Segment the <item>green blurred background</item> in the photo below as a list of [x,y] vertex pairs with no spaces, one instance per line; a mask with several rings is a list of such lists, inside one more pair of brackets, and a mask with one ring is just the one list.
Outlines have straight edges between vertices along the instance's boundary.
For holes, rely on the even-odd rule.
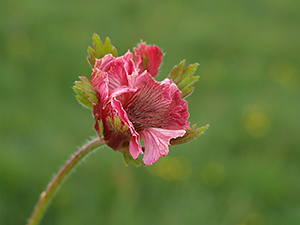
[[201,75],[193,94],[188,97],[191,123],[200,126],[208,123],[212,126],[204,135],[187,144],[171,147],[170,154],[149,167],[124,166],[121,154],[106,147],[98,151],[87,159],[66,182],[54,199],[41,224],[45,225],[114,224],[174,224],[237,225],[300,224],[300,121],[299,116],[300,70],[300,1],[296,0],[205,0],[201,1],[175,0],[143,1],[47,0],[0,0],[0,220],[0,224],[25,224],[38,199],[48,182],[69,157],[90,137],[94,135],[92,112],[80,106],[71,87],[78,76],[90,76],[91,69],[86,59],[88,46],[92,44],[92,35],[97,32],[103,40],[108,36],[121,55],[135,46],[142,39],[150,44],[157,44],[165,53],[158,80],[164,79],[175,65],[184,59],[190,64],[200,62],[196,75]]

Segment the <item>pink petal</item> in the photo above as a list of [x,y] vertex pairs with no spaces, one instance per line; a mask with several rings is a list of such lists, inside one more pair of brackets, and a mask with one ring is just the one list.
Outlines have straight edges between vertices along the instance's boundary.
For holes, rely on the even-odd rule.
[[166,84],[155,81],[153,77],[149,73],[145,72],[138,77],[136,83],[137,91],[126,104],[123,106],[128,115],[128,117],[135,127],[138,132],[143,129],[150,127],[160,128],[164,129],[177,130],[185,129],[189,127],[189,122],[187,122],[189,115],[186,101],[180,98],[180,92],[177,87],[174,83],[168,83]]
[[137,132],[136,135],[133,135],[130,140],[129,147],[129,152],[134,159],[138,158],[139,154],[143,154],[142,148],[140,142],[139,138],[139,134]]
[[132,137],[130,139],[129,147],[129,151],[133,158],[135,159],[140,155],[138,154],[143,154],[142,148],[140,142],[140,136],[135,130],[133,125],[128,118],[126,113],[121,104],[119,100],[114,99],[113,98],[111,104],[116,114],[120,119],[122,123],[122,125],[127,125],[129,128],[131,132]]
[[134,87],[131,85],[132,79],[133,78],[129,78],[131,75],[137,73],[137,72],[134,65],[132,53],[129,50],[125,55],[120,57],[116,58],[110,54],[105,55],[102,59],[96,59],[96,61],[94,69],[96,69],[100,70],[105,73],[107,73],[109,91],[111,91],[121,86],[129,86]]
[[106,68],[109,67],[110,62],[114,61],[116,59],[112,54],[108,54],[106,55],[102,58],[100,59],[96,59],[96,61],[94,67],[95,68],[96,68],[105,72],[109,69]]
[[[123,96],[120,96],[126,93],[131,93],[136,91],[136,89],[130,88],[126,86],[122,86],[120,87],[119,87],[113,90],[110,94],[110,99],[115,98],[119,99],[118,100],[122,99]],[[122,100],[121,101],[122,103]]]
[[140,43],[138,47],[138,49],[134,48],[135,62],[135,64],[139,74],[146,70],[154,77],[158,74],[158,71],[162,61],[163,54],[161,50],[156,46],[145,45],[144,43]]
[[143,160],[145,164],[150,165],[151,165],[155,162],[162,156],[164,156],[168,154],[169,150],[169,143],[170,139],[185,135],[185,130],[169,130],[157,128],[148,128],[140,132],[142,138],[144,142],[145,147],[145,151]]
[[119,59],[113,60],[110,64],[109,70],[107,72],[109,81],[108,86],[110,91],[114,90],[116,88],[123,86],[128,86],[128,77],[127,79],[128,74],[124,65],[124,64],[123,60]]
[[103,101],[108,98],[108,88],[107,84],[108,82],[107,73],[105,73],[97,68],[94,68],[91,77],[91,83],[94,88],[99,92],[101,97],[100,101],[104,102]]
[[128,75],[130,75],[137,72],[135,66],[134,62],[133,61],[133,56],[131,52],[130,51],[129,49],[126,54],[123,56],[122,56],[124,63],[125,68],[126,68]]
[[119,97],[119,100],[123,101],[124,97],[128,97],[127,96],[123,94],[127,93],[131,93],[137,90],[124,85],[110,90],[110,92],[108,91],[109,89],[108,85],[109,85],[108,77],[107,73],[100,70],[94,67],[93,72],[91,78],[91,83],[93,87],[97,90],[100,96],[100,108],[102,108],[110,102],[112,98],[113,98]]

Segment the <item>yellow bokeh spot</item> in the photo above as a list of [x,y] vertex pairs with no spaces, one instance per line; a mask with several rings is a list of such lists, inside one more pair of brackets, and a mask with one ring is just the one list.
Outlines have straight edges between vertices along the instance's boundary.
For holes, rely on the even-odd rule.
[[204,183],[209,186],[214,187],[219,185],[224,182],[225,178],[225,170],[223,166],[221,164],[217,163],[210,163],[206,165],[205,165],[201,172],[201,177]]
[[298,68],[296,67],[290,62],[286,60],[274,60],[270,65],[268,71],[270,78],[274,81],[279,84],[287,90],[291,92],[297,92],[300,88],[300,73]]
[[256,213],[251,213],[247,215],[244,219],[244,223],[247,225],[265,225],[266,223],[265,218],[259,213],[254,212]]
[[244,111],[244,120],[243,122],[247,132],[252,136],[256,138],[261,138],[265,136],[269,133],[270,130],[271,120],[267,115],[267,114],[263,108],[257,105],[254,105]]
[[162,178],[169,181],[178,180],[183,180],[189,177],[191,172],[192,168],[191,162],[187,159],[183,157],[178,157],[170,158],[172,157],[168,157],[166,158],[160,159],[160,161],[150,167],[147,167],[148,170],[152,175],[161,177]]
[[247,130],[250,135],[256,138],[260,138],[263,137],[269,132],[270,128],[271,121],[270,120],[266,115],[260,112],[255,112],[257,113],[251,113],[248,117],[245,122],[245,126]]

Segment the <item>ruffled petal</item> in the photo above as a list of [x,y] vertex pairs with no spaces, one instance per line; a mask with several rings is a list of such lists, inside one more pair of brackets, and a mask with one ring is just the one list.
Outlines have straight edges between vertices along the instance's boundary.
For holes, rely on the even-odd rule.
[[110,68],[107,72],[109,81],[108,85],[110,93],[113,90],[122,86],[128,86],[128,80],[127,76],[128,76],[123,60],[119,59],[116,59],[110,63]]
[[[119,99],[117,100],[123,99],[123,95],[126,93],[132,93],[136,91],[136,89],[130,88],[126,86],[122,86],[122,87],[117,88],[112,91],[110,95],[110,99],[115,98]],[[122,100],[121,101],[122,103]]]
[[97,68],[94,68],[91,77],[91,83],[93,87],[97,90],[100,95],[100,102],[104,102],[108,97],[108,88],[107,83],[108,85],[108,80],[107,73],[106,73],[102,71]]
[[181,91],[179,90],[177,86],[173,81],[166,78],[165,80],[160,83],[170,84],[170,95],[172,99],[170,106],[171,112],[170,110],[170,115],[176,123],[183,127],[181,128],[188,129],[190,126],[190,122],[187,121],[189,117],[188,108],[188,102],[182,99],[181,95],[182,95]]
[[100,59],[96,59],[96,61],[94,67],[95,68],[96,68],[105,72],[110,69],[109,68],[110,62],[114,61],[116,59],[112,54],[108,54],[106,55],[102,58]]
[[154,79],[149,73],[145,72],[137,78],[136,86],[138,90],[136,92],[126,104],[124,108],[127,113],[130,120],[134,125],[135,129],[138,131],[150,127],[174,130],[178,130],[185,129],[189,127],[189,122],[187,122],[189,115],[186,101],[180,98],[180,92],[177,87],[174,83],[160,83],[154,80]]
[[154,77],[158,74],[159,68],[162,62],[163,53],[162,52],[158,47],[154,45],[154,46],[147,45],[144,43],[140,43],[138,47],[138,49],[134,48],[135,62],[135,64],[139,74],[146,70]]
[[130,51],[129,49],[125,55],[121,57],[123,59],[125,68],[128,74],[129,75],[130,75],[137,72],[135,66],[134,62],[133,61],[133,56],[131,52]]
[[97,69],[105,73],[107,73],[108,83],[108,87],[110,92],[116,88],[123,86],[127,86],[134,87],[130,84],[132,83],[132,78],[129,78],[130,75],[137,73],[137,72],[134,65],[132,53],[129,50],[125,55],[117,58],[114,57],[110,54],[105,55],[104,57],[100,59],[96,59],[96,61],[94,69]]
[[151,165],[155,162],[162,156],[163,156],[167,155],[169,151],[169,147],[167,147],[171,144],[169,143],[170,139],[185,135],[185,130],[169,130],[157,128],[148,128],[140,132],[141,137],[144,141],[145,149],[143,160],[145,164],[150,165]]
[[[131,133],[131,136],[129,144],[129,151],[133,158],[135,159],[140,155],[138,154],[143,154],[142,148],[140,142],[140,136],[135,130],[133,125],[128,118],[126,113],[121,104],[119,100],[113,99],[111,103],[112,106],[117,115],[120,119],[123,127],[125,124],[129,129]],[[114,140],[117,141],[119,140]]]

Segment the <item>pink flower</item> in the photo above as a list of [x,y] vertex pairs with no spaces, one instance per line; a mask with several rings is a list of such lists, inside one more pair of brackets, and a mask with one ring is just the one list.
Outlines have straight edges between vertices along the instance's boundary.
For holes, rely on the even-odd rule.
[[108,37],[103,44],[98,34],[93,35],[94,48],[88,47],[89,56],[88,60],[93,69],[92,75],[90,80],[85,77],[80,77],[81,81],[76,81],[73,88],[77,94],[76,96],[80,103],[89,108],[93,109],[93,115],[95,119],[95,123],[94,127],[102,141],[115,150],[123,153],[125,163],[128,164],[131,162],[136,165],[143,164],[138,155],[143,155],[143,160],[144,164],[150,165],[157,161],[160,157],[168,154],[169,150],[169,145],[176,145],[185,143],[204,133],[209,125],[196,128],[196,124],[190,127],[190,123],[187,121],[189,116],[187,103],[184,99],[191,94],[194,88],[193,84],[197,81],[199,77],[193,75],[199,63],[196,63],[185,67],[185,60],[181,61],[171,72],[166,79],[161,82],[157,82],[154,78],[159,73],[159,68],[162,62],[163,52],[156,46],[150,46],[140,42],[138,48],[134,48],[134,60],[132,54],[129,50],[125,55],[117,58],[117,50],[111,43]]
[[[95,128],[102,141],[115,150],[130,154],[135,160],[140,154],[144,154],[143,160],[145,164],[151,165],[161,157],[167,155],[169,151],[170,140],[184,135],[189,127],[189,123],[187,120],[189,116],[187,102],[181,98],[181,92],[172,80],[166,79],[161,82],[157,82],[154,78],[157,74],[161,63],[163,54],[157,46],[151,46],[141,43],[138,49],[134,49],[135,62],[134,63],[132,53],[129,51],[123,56],[117,58],[110,54],[105,55],[102,59],[96,59],[91,78],[91,84],[95,89],[97,93],[98,103],[93,105],[93,112],[95,120]],[[144,141],[144,146],[141,145],[140,139]]]

